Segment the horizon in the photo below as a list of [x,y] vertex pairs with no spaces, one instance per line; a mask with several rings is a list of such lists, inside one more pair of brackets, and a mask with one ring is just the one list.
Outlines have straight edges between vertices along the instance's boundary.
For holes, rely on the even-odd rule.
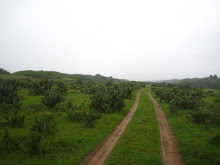
[[[198,79],[207,78],[211,75],[209,75],[202,77],[196,77],[188,78],[190,77],[180,78],[182,79],[178,78],[166,79],[150,80],[145,80],[141,81],[137,80],[133,80],[122,78],[118,78],[116,77],[103,75],[99,73],[93,74],[95,75],[89,74],[73,73],[67,73],[61,72],[54,70],[19,70],[21,71],[11,72],[10,73],[10,74],[17,73],[15,72],[30,71],[37,71],[52,72],[57,72],[62,74],[77,75],[84,75],[93,76],[100,75],[106,77],[111,77],[115,79],[118,79],[132,81],[147,82],[151,82],[164,81],[177,80],[192,79]],[[216,74],[212,74],[214,75],[212,76],[217,75],[217,77],[220,77]],[[9,72],[9,71],[3,68],[0,69],[3,69]]]
[[126,79],[134,81],[142,81],[179,79],[199,77],[204,77],[215,74],[220,77],[220,0],[193,0],[177,1],[173,0],[163,1],[164,0],[148,1],[127,1],[123,0],[106,2],[98,0],[92,1],[88,1],[84,0],[79,2],[67,0],[63,1],[49,0],[30,1],[26,0],[9,0],[0,2],[0,19],[1,23],[0,30],[0,67],[12,72],[24,70],[55,70],[59,72],[72,74],[76,73],[88,75],[94,75],[98,73],[102,75],[115,77],[119,79]]

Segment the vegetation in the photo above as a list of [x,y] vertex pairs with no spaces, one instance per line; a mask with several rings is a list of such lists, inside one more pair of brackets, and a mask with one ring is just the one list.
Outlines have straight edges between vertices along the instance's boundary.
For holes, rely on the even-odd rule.
[[220,112],[219,96],[219,92],[211,90],[205,90],[201,88],[196,88],[189,85],[176,84],[169,84],[164,83],[160,84],[153,84],[152,87],[154,97],[159,101],[161,106],[165,112],[172,129],[175,133],[180,149],[181,153],[186,164],[219,164],[220,160],[219,143],[219,134]]
[[[136,97],[137,92],[142,88],[146,86],[146,83],[121,80],[116,79],[99,75],[92,76],[88,75],[76,75],[64,74],[57,72],[33,71],[24,71],[11,74],[6,74],[7,71],[1,70],[0,78],[0,164],[78,164],[86,154],[93,150],[114,128],[129,111]],[[158,83],[152,84],[152,93],[161,105],[177,138],[181,153],[186,164],[219,164],[220,160],[220,154],[219,150],[220,138],[219,126],[220,122],[220,94],[218,90],[219,78],[215,75],[197,81],[190,81],[174,84],[168,83]],[[154,109],[145,89],[141,96],[139,106],[136,113],[115,148],[106,164],[153,164],[161,164],[159,132]],[[202,87],[208,87],[213,89],[205,89]]]
[[[112,78],[108,78],[107,81],[102,82],[102,75],[95,75],[97,81],[84,76],[80,76],[75,79],[67,80],[63,78],[58,80],[51,78],[51,74],[40,72],[40,78],[6,79],[0,79],[0,157],[0,164],[72,164],[76,164],[104,138],[105,138],[127,113],[130,109],[136,96],[137,92],[140,87],[145,85],[145,83],[131,82],[119,82]],[[96,94],[105,92],[105,88],[109,90],[108,95],[114,100],[108,101],[109,113],[103,113],[91,106],[92,100]],[[118,99],[116,95],[123,87],[123,95],[119,100],[123,103],[123,107],[115,104],[114,107],[111,101]],[[18,76],[12,73],[11,77]],[[26,73],[22,76],[28,76]],[[85,86],[87,91],[83,90]],[[35,74],[33,71],[31,74]]]
[[1,68],[0,69],[0,75],[5,74],[3,75],[7,74],[5,75],[10,75],[10,72],[7,71]]
[[160,148],[161,146],[160,142],[158,122],[156,118],[154,107],[149,97],[147,91],[148,93],[149,88],[143,91],[140,98],[138,107],[132,119],[119,141],[114,148],[114,149],[106,163],[110,165],[121,164],[146,164],[144,165],[151,164],[158,165],[162,163],[161,152]]
[[[36,79],[42,79],[49,75],[50,80],[51,79],[64,80],[76,80],[76,79],[80,80],[81,78],[82,82],[90,81],[103,83],[108,81],[112,80],[116,82],[128,81],[126,80],[114,79],[111,77],[106,77],[99,74],[98,74],[94,76],[88,75],[72,74],[68,74],[52,71],[39,71],[28,70],[24,71],[19,71],[12,74],[13,75],[19,76],[23,76]],[[79,82],[81,81],[77,81]]]
[[[219,79],[217,75],[210,75],[209,77],[201,78],[196,78],[190,79],[188,78],[180,80],[176,79],[164,81],[163,82],[170,83],[183,84],[188,84],[195,87],[200,87],[208,89],[220,89],[220,77]],[[163,83],[161,82],[159,82],[159,83]]]

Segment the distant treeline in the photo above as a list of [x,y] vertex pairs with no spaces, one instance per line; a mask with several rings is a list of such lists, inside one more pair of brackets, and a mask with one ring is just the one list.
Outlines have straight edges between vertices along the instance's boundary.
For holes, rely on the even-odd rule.
[[195,78],[191,79],[187,78],[188,79],[176,80],[178,79],[163,81],[166,83],[171,83],[184,84],[188,84],[195,87],[200,87],[212,89],[220,89],[220,77],[219,79],[217,75],[210,75],[209,77],[201,78]]
[[[99,74],[97,74],[94,76],[90,75],[74,74],[70,74],[62,73],[54,71],[38,71],[28,70],[24,71],[19,71],[11,74],[12,75],[14,79],[17,75],[19,79],[19,76],[26,76],[28,78],[41,79],[46,77],[49,76],[48,78],[53,79],[57,79],[61,80],[64,79],[68,80],[75,79],[82,77],[85,79],[90,80],[97,82],[106,82],[110,80],[112,80],[118,82],[128,81],[129,80],[115,79],[117,78],[107,77],[103,76]],[[1,68],[0,69],[0,75],[10,75],[10,74],[11,73]]]

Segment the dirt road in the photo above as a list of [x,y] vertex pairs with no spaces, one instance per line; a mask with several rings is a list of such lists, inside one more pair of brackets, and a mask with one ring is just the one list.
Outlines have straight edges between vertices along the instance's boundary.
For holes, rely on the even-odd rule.
[[162,148],[163,164],[166,165],[182,165],[183,163],[183,162],[180,155],[176,139],[168,123],[168,121],[165,114],[155,99],[151,96],[150,91],[148,93],[154,105],[158,122],[159,123],[160,135],[161,142]]
[[115,128],[112,133],[110,133],[106,139],[104,139],[100,146],[97,147],[92,153],[88,154],[80,164],[81,165],[103,165],[106,159],[107,159],[113,148],[122,134],[129,123],[135,112],[137,108],[139,102],[139,98],[140,94],[142,91],[141,91],[137,93],[136,100],[130,111],[127,115]]

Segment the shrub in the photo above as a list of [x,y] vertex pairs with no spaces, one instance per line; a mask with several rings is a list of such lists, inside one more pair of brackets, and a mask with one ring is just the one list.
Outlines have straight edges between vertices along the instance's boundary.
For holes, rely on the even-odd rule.
[[51,90],[47,90],[45,94],[45,97],[42,101],[43,104],[51,108],[55,107],[55,106],[63,101],[64,101],[64,99],[60,92],[55,89],[49,89]]
[[30,93],[31,95],[35,93],[36,94],[41,95],[45,94],[46,91],[50,89],[52,89],[53,83],[53,82],[54,81],[50,80],[49,79],[50,74],[49,74],[42,79],[42,80],[31,83],[31,89]]
[[95,123],[96,123],[97,119],[101,119],[101,114],[97,113],[93,110],[84,110],[87,108],[82,104],[79,108],[76,106],[75,106],[67,111],[67,114],[70,121],[81,122],[85,122],[85,127],[94,127]]
[[39,133],[48,133],[53,134],[55,132],[55,128],[56,124],[53,120],[54,119],[53,115],[49,114],[43,114],[45,115],[38,116],[35,120],[35,121],[34,125],[33,125],[31,130],[33,131],[37,131]]
[[57,90],[61,93],[66,93],[68,90],[67,86],[62,82],[60,80],[57,85]]
[[31,131],[31,132],[26,142],[25,146],[30,149],[31,149],[33,155],[33,153],[36,153],[34,154],[39,153],[40,147],[40,143],[42,139],[42,138],[39,134],[39,133],[35,131]]
[[6,129],[4,133],[3,138],[0,142],[0,152],[8,152],[13,151],[17,148],[19,144],[18,141],[14,140],[9,133],[8,129]]
[[84,111],[82,110],[74,110],[70,108],[69,110],[68,108],[67,114],[70,121],[75,121],[79,122],[80,121],[84,121],[84,114],[83,116]]
[[125,103],[123,99],[122,98],[122,90],[118,87],[120,86],[115,85],[114,86],[110,86],[106,87],[101,91],[94,93],[92,97],[91,98],[92,101],[90,105],[90,109],[94,109],[95,110],[103,113],[119,111],[120,110],[125,106]]
[[19,115],[17,110],[11,110],[11,112],[6,113],[4,117],[7,122],[7,123],[9,126],[18,127],[22,127],[24,122],[24,120],[26,116],[24,115],[21,116]]
[[98,119],[101,119],[102,115],[101,117],[101,114],[97,113],[93,110],[89,110],[91,111],[86,112],[83,114],[85,122],[85,127],[94,127],[95,124]]
[[16,80],[0,80],[0,111],[7,111],[9,109],[15,108],[19,108],[19,104],[18,103],[20,100],[17,94],[18,88],[17,88],[18,86]]

